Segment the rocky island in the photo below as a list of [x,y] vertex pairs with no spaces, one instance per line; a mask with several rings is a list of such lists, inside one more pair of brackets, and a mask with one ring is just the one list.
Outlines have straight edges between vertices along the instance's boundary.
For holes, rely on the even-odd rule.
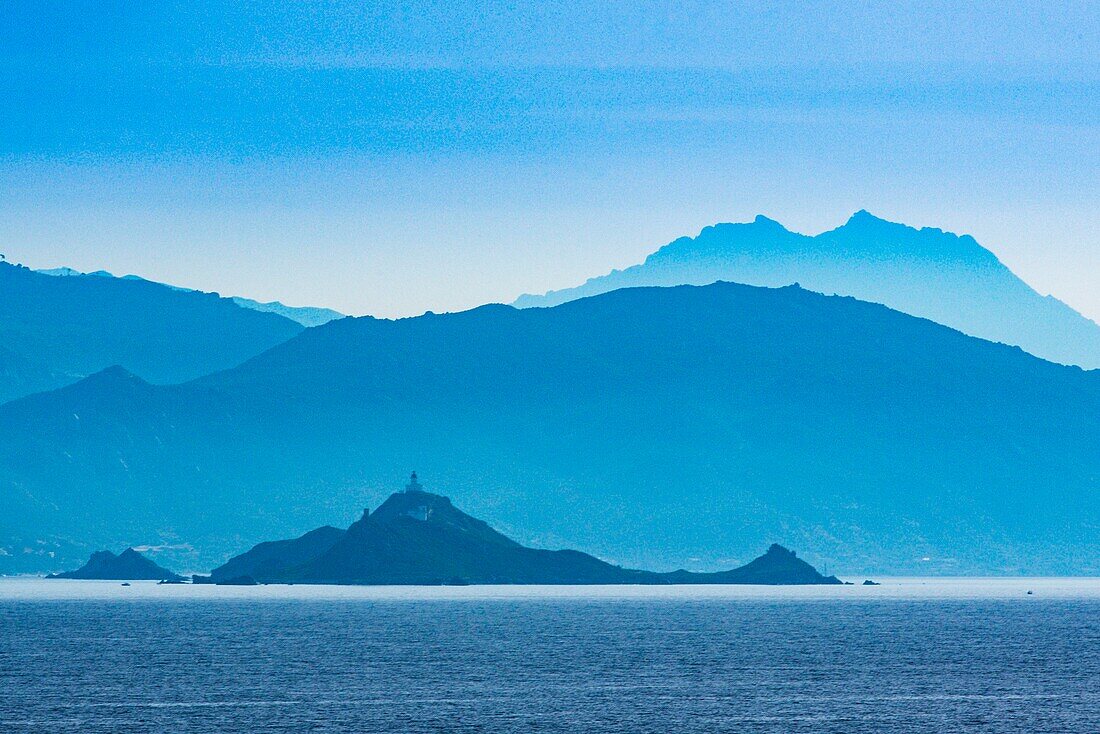
[[86,564],[77,570],[47,575],[47,579],[119,580],[151,580],[175,582],[183,582],[183,577],[158,565],[132,548],[128,548],[121,553],[116,555],[107,549],[93,553]]
[[262,543],[214,570],[209,577],[196,577],[196,583],[240,583],[243,578],[262,583],[350,584],[371,585],[513,584],[761,584],[769,585],[842,584],[835,576],[825,576],[783,546],[772,545],[764,555],[737,569],[711,573],[698,573],[681,570],[665,573],[622,568],[575,550],[543,550],[526,547],[454,507],[448,498],[424,491],[414,475],[405,492],[395,493],[373,512],[364,511],[362,518],[345,530],[324,526],[295,539]]

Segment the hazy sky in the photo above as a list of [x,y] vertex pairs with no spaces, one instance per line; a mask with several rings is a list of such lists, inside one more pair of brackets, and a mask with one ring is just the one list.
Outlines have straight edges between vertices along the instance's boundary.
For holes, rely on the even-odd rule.
[[9,3],[0,14],[0,253],[34,267],[100,268],[231,294],[382,315],[451,310],[571,285],[634,261],[674,238],[719,221],[745,221],[762,212],[808,234],[835,227],[860,207],[896,221],[971,233],[1042,293],[1051,293],[1100,320],[1100,14],[1095,3],[591,3],[581,2],[513,2],[494,9],[483,3],[247,3]]

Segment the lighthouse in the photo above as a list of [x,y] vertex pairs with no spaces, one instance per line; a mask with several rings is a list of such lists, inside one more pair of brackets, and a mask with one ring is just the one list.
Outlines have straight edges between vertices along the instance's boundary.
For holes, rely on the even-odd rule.
[[424,490],[422,485],[418,481],[417,474],[414,470],[411,475],[409,483],[405,486],[405,492],[423,492]]

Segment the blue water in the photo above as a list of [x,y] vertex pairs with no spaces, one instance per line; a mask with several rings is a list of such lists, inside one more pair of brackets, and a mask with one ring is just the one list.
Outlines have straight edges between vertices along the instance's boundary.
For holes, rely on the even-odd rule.
[[195,587],[0,580],[0,732],[729,732],[1100,732],[1100,580],[948,581],[892,580],[880,587],[769,589],[759,587],[342,589],[307,587]]

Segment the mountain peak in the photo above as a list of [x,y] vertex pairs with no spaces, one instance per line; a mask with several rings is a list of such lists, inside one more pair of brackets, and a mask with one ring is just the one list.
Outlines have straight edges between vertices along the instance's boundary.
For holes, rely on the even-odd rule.
[[860,208],[849,217],[848,222],[849,223],[864,221],[886,221],[872,214],[868,210]]
[[699,260],[718,261],[744,253],[756,251],[783,251],[791,248],[793,242],[804,237],[792,232],[777,221],[760,214],[750,222],[722,223],[704,227],[696,237],[682,237],[666,245],[647,257],[643,265],[626,271],[630,273],[640,267],[656,265],[666,267],[671,264],[691,264]]
[[514,542],[491,528],[483,522],[455,508],[447,497],[417,489],[412,489],[393,494],[376,510],[353,525],[349,530],[352,534],[360,534],[384,526],[406,525],[411,521],[438,527],[443,527],[486,542],[511,546]]
[[884,219],[875,215],[864,209],[860,209],[851,215],[845,224],[842,228],[876,229],[884,227],[895,228],[912,229],[906,225]]
[[86,564],[77,570],[48,575],[47,578],[54,579],[142,580],[159,580],[182,581],[182,577],[158,565],[130,547],[117,556],[108,550],[93,552]]
[[794,232],[762,214],[747,223],[721,223],[705,227],[695,237],[680,237],[657,249],[641,263],[588,280],[574,288],[553,291],[541,296],[523,295],[513,305],[522,308],[551,306],[623,288],[651,286],[702,285],[722,281],[777,288],[796,281],[808,290],[851,297],[883,305],[960,330],[966,334],[1019,347],[1042,358],[1089,369],[1100,367],[1100,327],[1059,300],[1043,298],[970,235],[890,221],[861,208],[836,228],[811,236]]
[[88,376],[85,380],[89,382],[108,383],[132,383],[146,385],[148,383],[140,377],[127,369],[121,365],[116,364],[107,367],[99,371]]
[[394,493],[376,510],[369,515],[370,519],[376,522],[389,522],[401,517],[418,517],[425,520],[438,513],[456,512],[447,497],[417,489]]
[[772,233],[777,234],[791,234],[789,230],[778,221],[763,214],[757,214],[751,222],[741,222],[717,224],[703,229],[700,234],[700,239],[708,232],[718,232],[729,233],[733,231],[746,234]]

